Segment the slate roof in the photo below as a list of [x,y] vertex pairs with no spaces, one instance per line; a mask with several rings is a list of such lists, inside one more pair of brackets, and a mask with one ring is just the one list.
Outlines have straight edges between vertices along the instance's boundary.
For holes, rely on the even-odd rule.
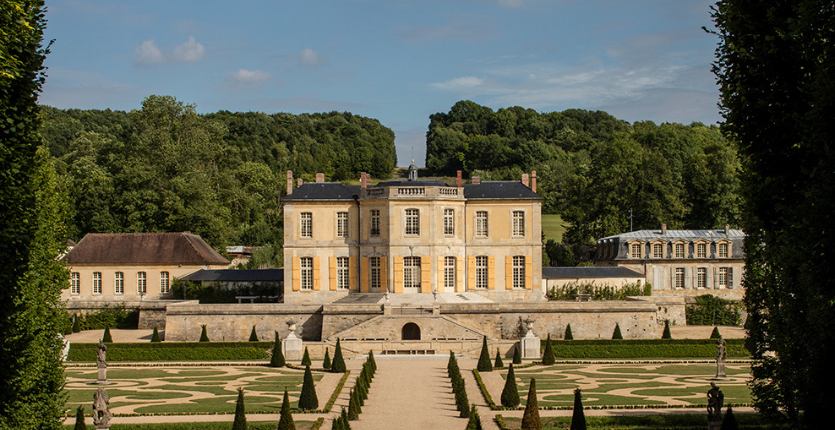
[[185,232],[176,233],[92,233],[85,235],[65,257],[68,264],[125,264],[129,265],[144,264],[177,264],[200,265],[228,265],[229,261],[214,250],[200,236]]
[[623,267],[542,267],[542,277],[545,279],[570,279],[603,278],[627,278],[644,277],[645,275],[639,272]]
[[709,240],[726,239],[732,240],[737,239],[744,239],[745,235],[743,231],[738,229],[732,229],[726,234],[724,229],[706,230],[672,230],[668,229],[664,235],[660,230],[640,230],[606,237],[598,240],[598,242],[618,238],[624,240],[632,240],[636,239],[645,241],[649,241],[657,239],[665,239],[669,240],[682,239],[694,240],[703,239]]
[[519,181],[484,181],[479,184],[464,184],[464,197],[469,200],[517,199],[533,199],[540,200],[543,198]]
[[222,281],[231,282],[284,281],[284,269],[268,269],[238,270],[230,269],[212,270],[203,269],[183,277],[180,279],[192,281]]
[[357,199],[360,193],[360,185],[347,186],[337,182],[323,182],[319,183],[313,182],[304,183],[297,188],[294,188],[292,193],[284,198],[283,201],[352,201]]

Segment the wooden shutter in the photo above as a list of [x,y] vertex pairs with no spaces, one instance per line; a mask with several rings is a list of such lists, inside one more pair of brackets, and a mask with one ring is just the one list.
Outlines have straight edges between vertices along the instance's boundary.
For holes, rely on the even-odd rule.
[[455,292],[464,292],[464,266],[462,257],[456,257],[456,267],[457,275],[456,273]]
[[719,269],[718,267],[714,267],[714,277],[713,288],[715,289],[719,289]]
[[532,256],[525,256],[525,289],[532,290],[533,269],[532,268]]
[[692,272],[691,268],[685,266],[684,271],[684,288],[686,289],[690,289],[691,287],[691,280]]
[[321,278],[320,269],[320,257],[313,257],[313,291],[320,291]]
[[370,272],[369,259],[366,257],[361,257],[361,280],[360,289],[362,293],[369,293],[369,276]]
[[505,288],[509,290],[513,288],[513,256],[506,256],[505,280],[506,283]]
[[675,281],[676,273],[676,268],[674,267],[670,267],[670,289],[675,289],[676,285]]
[[437,292],[441,293],[445,292],[445,275],[446,271],[445,258],[446,257],[440,256],[438,257],[437,274],[438,274],[437,279]]
[[332,292],[337,290],[337,258],[332,256],[328,258],[329,264],[329,288]]
[[292,291],[300,291],[300,257],[292,257]]
[[387,257],[380,257],[380,292],[384,293],[388,291],[387,265]]
[[488,256],[488,289],[491,290],[495,289],[495,256]]
[[349,261],[349,283],[348,288],[352,291],[358,291],[356,283],[356,261],[357,261],[356,257],[348,257]]
[[471,290],[476,288],[475,281],[475,271],[476,271],[475,267],[476,263],[475,264],[476,256],[468,256],[468,280],[467,289],[471,289]]
[[728,267],[727,270],[727,288],[732,289],[734,288],[734,284],[733,269],[732,267]]
[[421,293],[432,293],[431,284],[431,257],[422,257],[421,260]]
[[394,275],[393,279],[394,293],[403,293],[403,257],[399,256],[393,256],[394,270]]

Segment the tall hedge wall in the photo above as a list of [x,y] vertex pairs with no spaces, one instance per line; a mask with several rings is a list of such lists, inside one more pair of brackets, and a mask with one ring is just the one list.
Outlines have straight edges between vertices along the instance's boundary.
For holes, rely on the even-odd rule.
[[[716,354],[716,341],[711,339],[637,339],[615,340],[604,339],[598,340],[552,340],[552,347],[557,358],[610,358],[614,359],[627,358],[714,358]],[[726,339],[726,350],[727,356],[741,358],[751,356],[744,344],[744,339]],[[544,349],[545,342],[541,340],[541,348]]]

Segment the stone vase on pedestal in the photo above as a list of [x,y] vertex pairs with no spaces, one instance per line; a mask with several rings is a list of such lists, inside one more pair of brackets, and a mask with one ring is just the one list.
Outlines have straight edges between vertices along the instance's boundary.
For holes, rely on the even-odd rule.
[[282,342],[281,346],[283,354],[286,360],[301,360],[303,355],[303,341],[295,335],[296,326],[296,322],[292,319],[286,322],[290,331],[288,335]]
[[533,320],[526,320],[528,330],[525,336],[521,339],[522,355],[522,359],[540,359],[541,343],[540,338],[536,337],[533,332]]

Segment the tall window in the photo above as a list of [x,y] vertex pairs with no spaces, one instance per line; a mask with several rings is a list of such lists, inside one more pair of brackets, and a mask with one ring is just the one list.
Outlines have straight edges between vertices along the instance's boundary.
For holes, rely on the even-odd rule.
[[475,288],[480,289],[486,289],[488,286],[488,260],[487,256],[475,256],[475,263],[476,266],[475,271]]
[[80,274],[77,272],[72,272],[71,277],[71,294],[80,294]]
[[718,250],[719,258],[727,258],[728,256],[729,247],[727,243],[720,243],[718,247]]
[[719,281],[718,279],[719,288],[730,288],[733,282],[732,275],[732,268],[728,267],[720,267],[719,270]]
[[421,257],[404,257],[404,269],[403,273],[404,288],[420,288],[421,280]]
[[675,251],[675,258],[684,258],[685,256],[685,245],[681,243],[677,243],[674,247]]
[[312,212],[301,212],[300,215],[300,236],[304,238],[312,238]]
[[512,272],[513,284],[513,288],[518,288],[525,289],[525,256],[513,256],[512,261],[513,265]]
[[300,257],[300,290],[313,290],[313,261],[312,257]]
[[456,258],[447,256],[444,260],[444,286],[446,292],[450,292],[454,291],[456,280]]
[[444,209],[444,235],[454,235],[454,209]]
[[419,216],[419,209],[406,209],[405,214],[406,214],[406,218],[405,235],[420,235]]
[[696,249],[697,258],[706,258],[707,252],[706,247],[707,249],[706,244],[702,243],[698,243],[700,244],[697,244]]
[[513,211],[512,216],[512,236],[525,236],[525,220],[524,215],[525,215],[524,211]]
[[349,279],[349,257],[337,257],[336,261],[337,265],[336,273],[337,277],[337,289],[348,289],[350,280]]
[[661,244],[653,244],[653,258],[663,258],[663,245]]
[[639,243],[633,243],[631,246],[631,258],[640,258],[642,257],[641,248],[642,245]]
[[489,232],[488,229],[488,213],[485,211],[477,211],[475,215],[476,220],[475,225],[475,235],[482,238],[487,237]]
[[380,271],[380,257],[370,257],[369,260],[369,274],[370,274],[369,278],[370,288],[372,292],[380,291],[379,290],[381,286]]
[[170,285],[169,272],[165,271],[161,271],[163,272],[160,272],[160,291],[163,295],[170,292]]
[[697,268],[697,288],[707,288],[707,268],[702,267],[698,267],[700,268]]
[[101,294],[102,292],[102,276],[101,272],[94,272],[92,282],[93,280],[92,289],[93,294]]
[[679,268],[675,268],[675,288],[684,288],[685,286],[685,268],[681,267],[677,267]]
[[374,209],[370,211],[370,236],[380,236],[380,210]]
[[337,237],[344,238],[348,237],[348,212],[337,212]]
[[144,272],[137,272],[137,292],[139,295],[143,295],[147,292],[146,283],[146,273]]
[[115,294],[123,294],[124,292],[124,276],[123,272],[115,272],[114,279],[114,290]]

